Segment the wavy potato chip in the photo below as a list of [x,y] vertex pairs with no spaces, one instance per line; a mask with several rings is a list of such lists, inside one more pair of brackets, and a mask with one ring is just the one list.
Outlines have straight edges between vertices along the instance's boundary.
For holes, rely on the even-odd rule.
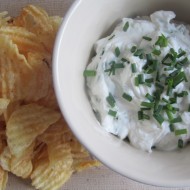
[[33,142],[23,153],[22,155],[17,156],[13,156],[11,157],[10,170],[12,173],[19,177],[26,178],[28,178],[30,175],[32,171],[33,167],[32,160],[33,150],[35,146],[35,142]]
[[4,171],[1,166],[0,168],[0,190],[5,190],[6,188],[7,183],[8,179],[8,172]]
[[12,156],[10,150],[8,146],[6,146],[3,150],[3,151],[0,155],[0,164],[3,169],[7,171],[10,171],[11,165],[11,158]]
[[15,155],[19,155],[23,153],[34,141],[38,135],[42,134],[49,126],[57,121],[60,117],[60,113],[57,112],[47,108],[40,106],[36,104],[30,104],[22,106],[14,112],[12,114],[9,119],[7,123],[7,128],[6,132],[8,145],[12,154]]
[[0,35],[4,35],[8,37],[12,40],[14,44],[16,44],[18,48],[20,53],[24,54],[24,55],[29,52],[45,52],[45,50],[42,44],[38,42],[40,41],[39,40],[35,34],[22,27],[14,26],[2,26],[0,29]]
[[56,190],[60,188],[71,176],[73,172],[72,168],[71,167],[71,162],[67,162],[70,163],[70,164],[65,165],[64,170],[62,168],[58,169],[59,168],[54,166],[56,165],[51,165],[49,161],[48,157],[42,157],[42,158],[36,161],[35,167],[32,174],[31,175],[32,184],[36,189],[43,190]]

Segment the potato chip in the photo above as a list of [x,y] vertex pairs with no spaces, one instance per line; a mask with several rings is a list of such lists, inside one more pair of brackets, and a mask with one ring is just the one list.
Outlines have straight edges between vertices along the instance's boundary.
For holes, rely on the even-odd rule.
[[60,113],[38,105],[36,104],[30,104],[22,106],[14,112],[12,114],[9,119],[7,123],[7,130],[6,132],[8,145],[12,154],[15,155],[19,155],[23,153],[33,142],[37,136],[43,133],[49,126],[57,121],[60,117]]
[[30,145],[31,146],[27,148],[22,155],[16,156],[12,156],[11,158],[10,171],[14,174],[19,177],[26,178],[28,178],[29,177],[31,173],[33,168],[32,161],[32,157],[33,151],[35,144],[35,142],[34,142]]
[[21,26],[25,28],[29,31],[32,32],[37,35],[41,43],[43,43],[45,48],[50,52],[52,52],[54,42],[55,38],[55,34],[53,33],[54,31],[48,15],[46,12],[46,11],[39,7],[31,5],[27,5],[29,6],[24,7],[19,17],[16,19],[15,20],[14,24],[18,26]]
[[8,12],[6,11],[4,11],[0,13],[0,27],[3,26],[7,25],[9,21],[11,18],[12,17],[8,16]]
[[5,190],[6,188],[7,183],[8,179],[8,172],[4,171],[1,166],[0,169],[0,188],[1,190]]
[[16,44],[19,50],[19,52],[25,55],[29,52],[45,52],[45,50],[42,44],[38,42],[40,41],[39,40],[35,34],[22,27],[12,26],[2,26],[0,29],[0,35],[4,35],[8,37],[12,40],[14,44]]
[[10,171],[11,165],[11,158],[12,156],[10,150],[8,146],[6,146],[3,151],[0,155],[0,164],[3,169],[7,171]]
[[0,115],[4,113],[6,110],[10,102],[10,100],[8,99],[0,98]]
[[64,168],[65,168],[64,171],[61,167],[59,170],[57,166],[56,168],[55,165],[50,166],[52,165],[49,163],[49,159],[47,157],[43,157],[37,161],[36,164],[32,174],[31,173],[32,184],[36,189],[43,190],[56,190],[60,188],[71,176],[73,172],[72,168],[71,170],[71,165],[67,164]]

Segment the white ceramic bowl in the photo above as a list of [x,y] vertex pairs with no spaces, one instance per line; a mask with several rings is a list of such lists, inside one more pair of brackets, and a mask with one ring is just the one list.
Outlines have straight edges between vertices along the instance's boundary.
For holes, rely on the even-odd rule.
[[166,152],[158,151],[154,151],[150,154],[136,149],[130,145],[109,134],[103,130],[95,118],[86,94],[84,81],[83,72],[91,57],[94,42],[104,36],[115,24],[119,20],[124,17],[130,17],[148,15],[154,11],[159,10],[172,10],[176,12],[177,16],[177,20],[181,21],[190,22],[190,17],[189,13],[190,1],[186,0],[79,0],[74,3],[63,22],[57,37],[54,52],[54,66],[53,71],[55,88],[58,100],[61,110],[74,133],[85,147],[95,156],[101,161],[108,166],[119,173],[132,179],[148,184],[171,187],[190,186],[190,145],[180,151]]

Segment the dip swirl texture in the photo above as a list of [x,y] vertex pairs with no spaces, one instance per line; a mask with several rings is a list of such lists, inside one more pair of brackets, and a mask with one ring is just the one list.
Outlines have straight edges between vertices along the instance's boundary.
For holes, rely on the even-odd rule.
[[172,150],[183,147],[188,141],[190,137],[190,114],[189,110],[190,100],[190,85],[188,81],[190,78],[190,69],[189,65],[190,55],[189,43],[190,44],[189,26],[182,24],[177,24],[170,21],[175,18],[175,13],[170,11],[158,11],[147,17],[133,19],[129,18],[124,18],[120,24],[114,30],[111,35],[97,41],[95,45],[96,56],[92,59],[91,63],[87,66],[86,71],[93,73],[91,77],[87,76],[86,79],[87,91],[92,107],[96,114],[98,119],[105,130],[123,139],[127,137],[132,145],[140,149],[151,152],[153,147],[163,150]]

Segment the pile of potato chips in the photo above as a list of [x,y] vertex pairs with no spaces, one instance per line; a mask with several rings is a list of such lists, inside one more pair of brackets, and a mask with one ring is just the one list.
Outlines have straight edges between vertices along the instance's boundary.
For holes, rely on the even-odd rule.
[[51,71],[52,65],[52,53],[55,37],[58,29],[61,22],[61,18],[57,16],[49,16],[42,8],[30,5],[23,8],[19,16],[15,18],[8,17],[7,12],[0,13],[0,115],[0,189],[5,189],[8,178],[8,171],[22,178],[30,178],[33,186],[37,189],[44,190],[55,190],[61,187],[71,176],[76,171],[80,171],[86,168],[99,165],[98,161],[92,159],[87,151],[83,148],[70,131],[60,113],[55,96],[52,83],[52,75]]

